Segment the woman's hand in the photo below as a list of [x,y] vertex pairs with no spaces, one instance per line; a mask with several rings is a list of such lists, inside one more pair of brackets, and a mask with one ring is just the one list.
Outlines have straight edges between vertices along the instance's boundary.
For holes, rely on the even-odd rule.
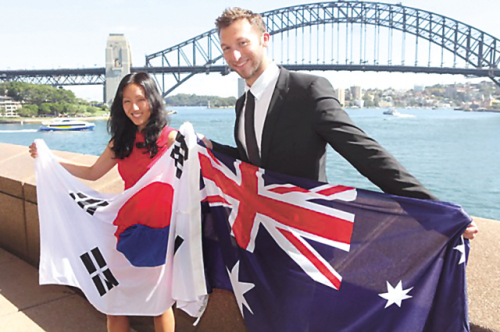
[[477,224],[473,220],[469,226],[468,226],[463,235],[464,238],[469,239],[469,240],[474,239],[475,236],[479,231]]
[[29,152],[32,158],[37,158],[38,154],[36,144],[33,142],[29,147]]

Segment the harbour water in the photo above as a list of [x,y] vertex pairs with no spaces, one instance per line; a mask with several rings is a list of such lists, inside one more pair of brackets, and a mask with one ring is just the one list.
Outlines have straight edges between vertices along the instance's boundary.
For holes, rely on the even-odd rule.
[[[475,113],[455,111],[448,109],[400,109],[403,117],[383,115],[384,109],[356,109],[347,111],[356,124],[385,147],[415,176],[441,200],[460,204],[470,215],[500,220],[500,114],[492,113]],[[109,139],[105,121],[96,121],[95,131],[69,132],[37,132],[39,124],[0,124],[0,142],[28,146],[35,138],[42,138],[51,149],[87,154],[98,155],[102,152]],[[176,129],[185,121],[191,122],[197,132],[222,143],[234,145],[233,137],[234,109],[215,109],[180,107],[175,109],[177,113],[171,116],[171,125]],[[328,182],[372,190],[379,190],[359,174],[351,165],[329,148],[327,163]]]

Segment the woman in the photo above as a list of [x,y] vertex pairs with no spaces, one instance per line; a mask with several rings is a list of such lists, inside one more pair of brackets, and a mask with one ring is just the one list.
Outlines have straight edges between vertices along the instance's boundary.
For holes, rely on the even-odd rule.
[[[82,179],[94,181],[102,177],[117,164],[119,173],[125,183],[125,189],[132,187],[152,166],[158,159],[174,142],[177,132],[167,125],[168,121],[164,108],[163,100],[153,80],[147,73],[140,72],[127,75],[122,79],[119,86],[111,108],[110,118],[108,122],[108,130],[111,135],[111,140],[104,151],[93,165],[89,166],[73,164],[65,161],[60,161],[61,165],[73,175]],[[160,316],[154,317],[155,332],[174,331],[175,323],[172,307]],[[107,331],[129,331],[130,325],[128,316],[115,316],[107,315]],[[37,150],[35,144],[31,144],[29,148],[32,158],[37,158]]]

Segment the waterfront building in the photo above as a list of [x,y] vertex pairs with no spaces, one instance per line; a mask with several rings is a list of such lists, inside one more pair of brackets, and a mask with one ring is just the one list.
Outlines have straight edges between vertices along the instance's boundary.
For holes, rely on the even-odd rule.
[[394,106],[394,102],[392,96],[388,95],[382,95],[382,96],[379,101],[379,106],[382,107],[392,107]]
[[18,111],[22,106],[21,102],[16,101],[12,98],[7,96],[0,96],[0,116],[7,117],[17,117],[19,116]]
[[500,110],[500,99],[498,99],[494,97],[490,96],[489,101],[489,103],[488,108],[496,110]]
[[352,86],[350,87],[351,95],[351,102],[352,106],[361,107],[363,107],[358,105],[362,105],[364,102],[362,99],[362,91],[360,86]]
[[364,100],[360,99],[356,99],[358,100],[354,100],[354,106],[359,108],[363,108],[364,106]]
[[425,89],[426,88],[422,85],[414,85],[414,91],[417,92],[423,92]]
[[360,86],[352,86],[350,87],[351,95],[351,100],[357,100],[362,99],[361,88]]
[[345,89],[343,88],[338,88],[334,90],[334,95],[337,100],[338,100],[341,105],[341,106],[345,106]]

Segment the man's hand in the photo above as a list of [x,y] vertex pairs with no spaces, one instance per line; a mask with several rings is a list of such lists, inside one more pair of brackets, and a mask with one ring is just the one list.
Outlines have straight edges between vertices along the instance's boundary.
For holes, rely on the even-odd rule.
[[205,137],[203,137],[202,140],[207,148],[209,149],[213,149],[213,146],[211,140],[210,140]]

